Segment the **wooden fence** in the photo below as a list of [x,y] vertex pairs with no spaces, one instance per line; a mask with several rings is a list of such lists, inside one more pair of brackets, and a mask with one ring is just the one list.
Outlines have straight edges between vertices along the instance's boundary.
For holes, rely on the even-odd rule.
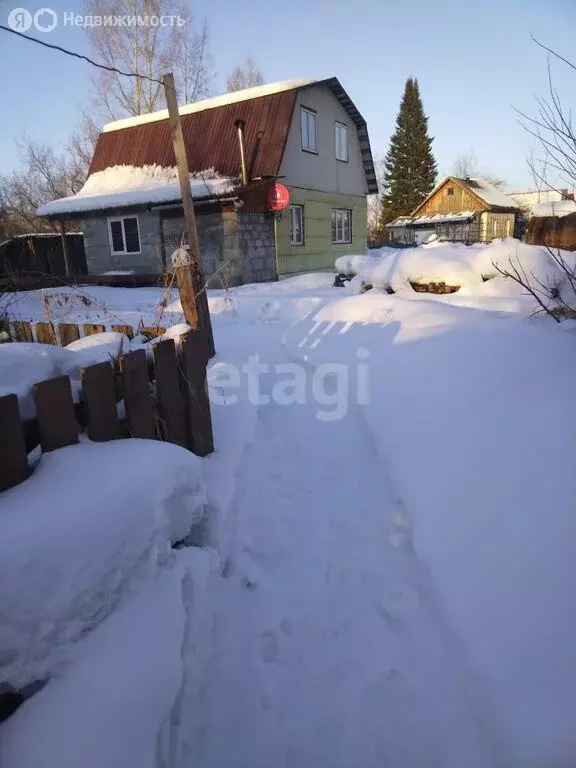
[[[11,393],[0,398],[0,492],[19,483],[31,474],[27,453],[37,444],[46,452],[77,443],[80,429],[85,428],[88,438],[95,441],[107,441],[125,437],[159,439],[186,447],[199,456],[205,456],[214,451],[210,408],[206,378],[206,367],[209,357],[208,344],[204,332],[190,331],[182,337],[182,343],[179,351],[172,338],[154,344],[154,369],[149,369],[146,351],[142,349],[122,355],[116,369],[108,361],[87,367],[81,371],[82,391],[79,404],[74,404],[69,376],[62,376],[34,384],[36,419],[32,422],[22,422],[17,396]],[[126,417],[120,419],[117,405],[120,400],[124,401]],[[155,397],[151,393],[150,380],[155,381]]]
[[115,324],[108,327],[104,324],[98,323],[86,323],[82,324],[68,323],[55,324],[47,322],[32,323],[25,321],[11,321],[6,329],[14,340],[21,342],[36,342],[57,345],[59,341],[61,346],[66,346],[82,337],[104,332],[110,330],[119,332],[131,339],[140,333],[151,338],[155,338],[162,335],[166,332],[166,328],[162,326],[141,326],[135,330],[131,325]]
[[68,286],[76,286],[91,285],[110,287],[157,287],[163,285],[163,275],[156,274],[120,275],[88,275],[54,276],[41,273],[0,275],[0,291],[16,292],[49,288],[58,288]]

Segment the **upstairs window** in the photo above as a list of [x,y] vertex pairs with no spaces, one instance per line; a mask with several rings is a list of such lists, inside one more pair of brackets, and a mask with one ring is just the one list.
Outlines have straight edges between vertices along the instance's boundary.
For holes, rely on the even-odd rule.
[[332,243],[336,244],[343,243],[351,243],[351,211],[344,209],[332,209]]
[[136,216],[115,218],[108,220],[110,246],[112,254],[118,254],[141,253],[138,220]]
[[317,115],[314,111],[304,107],[301,107],[301,138],[302,150],[308,152],[317,153]]
[[304,245],[303,211],[303,206],[299,205],[289,205],[290,225],[290,242],[291,246],[299,246]]
[[335,122],[335,155],[337,160],[344,162],[348,162],[348,127],[344,124],[339,122]]
[[447,189],[447,195],[449,196],[453,196],[454,194],[454,188],[450,187],[448,188]]

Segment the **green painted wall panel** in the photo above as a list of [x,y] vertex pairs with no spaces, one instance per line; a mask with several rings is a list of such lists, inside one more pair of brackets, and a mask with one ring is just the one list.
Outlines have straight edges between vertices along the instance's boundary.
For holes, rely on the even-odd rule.
[[[322,269],[331,269],[337,256],[349,253],[364,253],[367,247],[366,238],[366,213],[367,205],[365,197],[330,194],[289,186],[291,203],[304,206],[304,246],[290,246],[289,215],[287,210],[283,211],[281,218],[277,223],[277,250],[279,275]],[[344,244],[333,244],[331,230],[331,212],[334,207],[352,210],[352,242]]]

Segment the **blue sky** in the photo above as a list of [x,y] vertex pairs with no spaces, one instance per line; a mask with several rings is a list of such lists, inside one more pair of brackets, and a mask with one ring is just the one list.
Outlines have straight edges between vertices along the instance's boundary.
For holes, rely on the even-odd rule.
[[[197,18],[208,18],[216,73],[215,92],[222,91],[228,70],[250,53],[269,81],[303,77],[320,78],[336,74],[367,121],[374,154],[385,154],[407,75],[418,77],[441,174],[449,172],[457,154],[473,149],[481,166],[504,179],[511,188],[525,188],[532,183],[525,159],[533,142],[519,125],[511,104],[532,113],[535,95],[545,93],[547,86],[546,54],[531,41],[530,33],[568,57],[573,56],[576,24],[576,0],[486,0],[481,4],[468,4],[461,0],[371,0],[331,0],[292,0],[280,3],[269,0],[218,0],[214,2],[198,0],[191,5]],[[29,43],[0,30],[0,71],[3,75],[0,90],[0,173],[17,166],[14,140],[26,132],[33,138],[61,148],[77,122],[81,108],[89,104],[91,66]],[[0,22],[5,24],[10,10],[18,4],[34,12],[47,4],[62,16],[65,11],[80,12],[79,0],[45,0],[38,2],[0,0]],[[42,39],[83,53],[90,53],[83,29],[59,26]],[[566,105],[576,107],[576,73],[559,64],[553,64],[555,83]]]

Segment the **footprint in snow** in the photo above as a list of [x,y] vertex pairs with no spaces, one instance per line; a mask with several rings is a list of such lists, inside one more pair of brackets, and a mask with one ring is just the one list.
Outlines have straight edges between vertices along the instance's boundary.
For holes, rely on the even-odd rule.
[[409,617],[420,605],[418,590],[406,584],[398,584],[382,597],[374,601],[374,607],[378,614],[386,621],[393,626],[396,625],[404,619]]
[[275,632],[267,630],[262,633],[261,640],[261,657],[264,662],[271,663],[278,661],[278,644]]

